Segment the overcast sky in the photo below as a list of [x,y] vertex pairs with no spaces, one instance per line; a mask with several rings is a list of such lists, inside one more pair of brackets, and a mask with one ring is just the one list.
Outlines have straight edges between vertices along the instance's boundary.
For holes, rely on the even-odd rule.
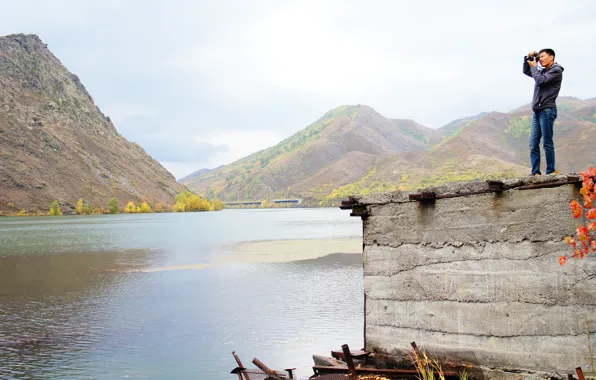
[[0,0],[0,36],[15,33],[36,33],[69,70],[79,76],[101,110],[112,119],[122,136],[139,144],[178,178],[195,170],[225,164],[276,143],[311,123],[329,110],[343,104],[367,104],[389,118],[408,118],[430,127],[437,128],[457,118],[485,111],[507,111],[531,101],[532,81],[521,74],[522,57],[530,50],[551,47],[557,52],[557,61],[566,68],[561,94],[586,98],[596,97],[595,53],[596,29],[596,0],[538,1],[397,1],[351,0],[285,1],[170,0],[166,1]]

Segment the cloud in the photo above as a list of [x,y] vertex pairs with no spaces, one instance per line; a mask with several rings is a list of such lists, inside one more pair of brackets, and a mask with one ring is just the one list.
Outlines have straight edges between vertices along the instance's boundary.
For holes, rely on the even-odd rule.
[[[21,32],[38,34],[61,61],[82,80],[100,108],[115,121],[116,127],[126,138],[141,143],[151,154],[183,175],[200,168],[191,165],[218,166],[261,148],[265,139],[270,145],[308,125],[327,111],[343,104],[368,104],[387,117],[413,119],[426,126],[438,127],[458,118],[486,111],[508,111],[531,100],[532,81],[521,73],[522,57],[528,50],[549,47],[556,49],[558,61],[566,68],[561,94],[587,98],[595,96],[596,80],[590,63],[596,60],[596,52],[588,47],[596,37],[596,2],[579,0],[537,2],[526,0],[467,0],[414,2],[410,1],[377,0],[364,3],[356,0],[298,1],[199,1],[183,0],[167,3],[158,0],[104,1],[97,3],[68,0],[45,2],[25,0],[0,3],[0,35]],[[150,136],[160,136],[160,145]],[[244,136],[240,145],[234,136]]]
[[153,136],[142,140],[138,143],[157,160],[162,161],[183,163],[186,162],[206,162],[219,153],[230,151],[228,145],[215,145],[196,139],[189,139],[185,138],[177,139],[175,137],[166,135],[161,137],[157,136]]

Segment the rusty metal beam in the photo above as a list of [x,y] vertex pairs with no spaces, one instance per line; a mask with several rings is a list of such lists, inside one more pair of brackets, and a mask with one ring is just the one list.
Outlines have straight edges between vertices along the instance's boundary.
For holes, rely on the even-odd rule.
[[477,195],[491,193],[495,192],[494,190],[486,189],[487,190],[472,191],[468,192],[444,194],[438,195],[437,194],[436,199],[443,199],[460,197],[464,196]]
[[582,180],[580,176],[576,175],[568,175],[567,178],[567,182],[570,184],[581,184],[582,182]]
[[356,370],[351,353],[347,344],[343,344],[342,346],[342,350],[344,354],[344,359],[348,366],[350,376],[354,376],[357,375]]
[[277,372],[273,370],[268,367],[263,363],[255,357],[252,362],[254,364],[265,373],[270,376],[277,376]]
[[289,379],[294,379],[293,372],[294,370],[295,372],[296,368],[285,368],[287,369],[283,369],[287,372],[288,372]]
[[422,201],[425,200],[433,200],[437,198],[436,194],[433,192],[423,192],[419,193],[409,194],[409,199],[412,200]]
[[560,186],[569,184],[568,179],[560,181],[540,183],[524,185],[517,187],[514,188],[517,190],[525,190],[538,189],[545,188],[558,187]]
[[[245,369],[239,357],[234,350],[232,353],[237,363],[238,367],[243,369],[239,372],[244,376],[245,380],[251,380],[248,374],[249,373],[246,373]],[[240,380],[242,380],[240,376]]]
[[501,181],[495,180],[487,180],[488,188],[491,191],[497,192],[501,192],[505,190],[504,185],[505,184]]
[[[419,379],[419,374],[417,370],[391,369],[384,369],[364,367],[355,368],[357,374],[374,374],[391,376],[395,376],[401,378]],[[335,373],[346,373],[350,370],[343,366],[312,366],[314,374]],[[443,371],[446,379],[458,379],[456,371]]]
[[352,213],[350,213],[351,218],[352,217],[360,217],[363,219],[365,219],[370,216],[369,212],[367,207],[362,205],[354,205],[352,209]]

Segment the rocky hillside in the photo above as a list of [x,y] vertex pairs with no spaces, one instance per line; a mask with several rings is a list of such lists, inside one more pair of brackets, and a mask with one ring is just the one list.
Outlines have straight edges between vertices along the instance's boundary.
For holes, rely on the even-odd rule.
[[368,172],[378,159],[409,151],[424,150],[441,140],[444,132],[424,127],[410,120],[392,120],[384,117],[369,107],[360,105],[340,107],[328,112],[310,126],[270,148],[263,150],[224,167],[196,176],[191,176],[180,181],[189,187],[210,197],[219,197],[225,200],[266,198],[276,196],[313,194],[320,188],[335,188],[358,180]]
[[52,201],[57,199],[65,210],[73,208],[79,198],[90,200],[93,205],[106,206],[110,197],[118,197],[121,205],[130,200],[136,201],[142,198],[174,204],[174,194],[185,190],[166,169],[153,159],[138,145],[128,141],[119,135],[111,120],[101,112],[77,76],[69,72],[37,36],[20,34],[0,37],[0,210],[6,213],[22,209],[30,211],[47,211]]
[[[332,205],[351,194],[410,189],[447,182],[529,175],[528,141],[531,123],[531,109],[525,105],[509,113],[491,112],[457,120],[437,130],[430,129],[409,120],[394,120],[386,118],[367,106],[345,106],[332,110],[308,127],[277,145],[228,165],[181,182],[198,191],[227,201],[284,197],[300,197],[311,205]],[[584,170],[591,164],[596,164],[596,150],[592,147],[596,132],[596,101],[562,97],[559,101],[559,116],[556,123],[557,168],[563,172]]]

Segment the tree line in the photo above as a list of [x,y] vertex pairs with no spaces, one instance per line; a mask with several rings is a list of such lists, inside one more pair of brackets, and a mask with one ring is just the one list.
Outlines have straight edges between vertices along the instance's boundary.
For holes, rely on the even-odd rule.
[[[189,212],[212,211],[221,211],[224,207],[224,203],[217,199],[212,201],[197,194],[187,191],[176,196],[174,205],[158,202],[157,203],[142,199],[139,201],[128,201],[121,209],[119,198],[113,197],[109,200],[106,206],[93,205],[91,201],[81,198],[77,201],[74,213],[78,215],[105,214],[159,213],[170,212]],[[57,216],[63,215],[63,208],[58,200],[54,200],[50,206],[49,211],[44,215]],[[13,216],[42,215],[45,213],[27,213],[24,209],[9,215]]]

